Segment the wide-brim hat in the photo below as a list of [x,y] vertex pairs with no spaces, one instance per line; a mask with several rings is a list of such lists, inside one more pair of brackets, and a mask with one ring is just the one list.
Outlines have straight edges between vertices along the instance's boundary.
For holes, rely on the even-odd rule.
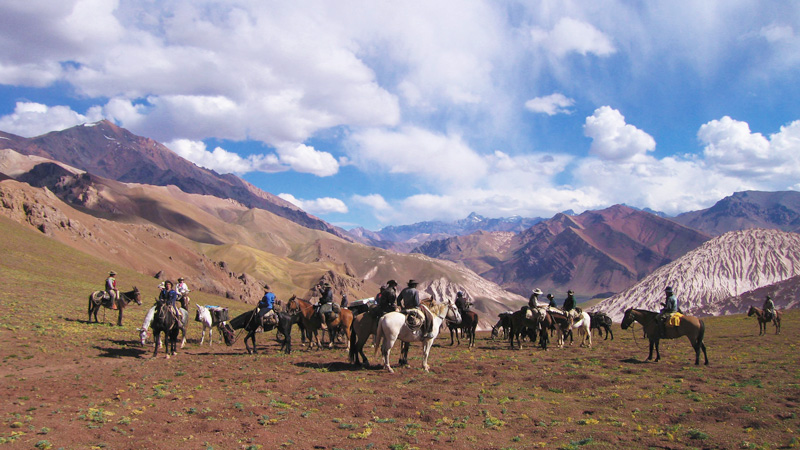
[[568,290],[567,293],[567,295],[573,295],[574,293],[574,291],[570,290]]
[[532,293],[536,295],[540,295],[544,293],[543,292],[541,289],[537,288],[536,288],[532,290]]
[[268,284],[264,284],[263,288],[264,288],[265,291],[269,291],[271,289],[269,285]]
[[179,282],[185,281],[184,280],[184,278],[182,277],[180,277],[176,280]]
[[464,292],[458,291],[457,293],[457,297],[463,297],[464,294],[462,293]]
[[672,287],[669,286],[665,288],[665,292],[670,293],[674,292],[673,291]]
[[398,284],[393,278],[386,283],[386,285],[390,287],[393,286],[397,286]]
[[114,271],[110,271],[109,274],[111,276],[115,276],[116,274],[116,272]]
[[166,287],[166,284],[169,284],[174,286],[174,283],[170,280],[165,280],[164,283]]
[[330,288],[331,286],[332,285],[328,282],[324,282],[322,285],[323,288]]
[[766,295],[766,299],[769,300],[773,298],[769,295]]
[[410,279],[407,284],[409,285],[407,286],[413,286],[418,285],[418,282],[416,280]]

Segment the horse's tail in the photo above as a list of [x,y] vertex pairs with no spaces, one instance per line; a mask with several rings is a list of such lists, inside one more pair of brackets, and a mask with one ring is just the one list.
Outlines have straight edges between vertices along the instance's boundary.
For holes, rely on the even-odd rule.
[[350,335],[349,356],[349,360],[352,365],[356,362],[357,350],[356,352],[357,337],[355,329],[355,325],[356,321],[352,320],[350,326]]
[[703,320],[699,318],[700,324],[700,329],[698,334],[697,343],[698,346],[702,344],[703,344],[704,337],[705,331],[705,325]]

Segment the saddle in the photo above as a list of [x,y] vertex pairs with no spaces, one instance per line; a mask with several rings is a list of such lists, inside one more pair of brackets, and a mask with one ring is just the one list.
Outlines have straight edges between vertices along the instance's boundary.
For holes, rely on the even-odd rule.
[[340,306],[334,303],[327,303],[319,306],[319,312],[324,315],[325,315],[327,321],[334,320],[337,318],[341,311]]
[[678,327],[680,324],[681,319],[684,315],[678,312],[676,312],[671,314],[668,318],[666,322],[666,326]]

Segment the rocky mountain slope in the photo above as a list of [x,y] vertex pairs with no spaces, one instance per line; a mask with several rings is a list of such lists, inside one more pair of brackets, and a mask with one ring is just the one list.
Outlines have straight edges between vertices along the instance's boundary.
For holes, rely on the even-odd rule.
[[564,292],[570,288],[583,298],[617,292],[630,286],[659,267],[670,262],[700,245],[708,236],[664,218],[619,204],[600,211],[588,211],[576,216],[558,214],[551,219],[543,221],[518,234],[498,233],[477,233],[467,236],[426,243],[415,250],[433,257],[461,262],[488,279],[514,292],[527,295],[534,286],[548,292]]
[[715,236],[731,231],[755,228],[776,229],[784,231],[800,231],[800,192],[793,191],[773,192],[746,191],[736,193],[719,201],[709,209],[685,213],[672,218],[677,222]]
[[179,156],[160,143],[148,138],[138,136],[105,120],[92,124],[86,124],[28,139],[6,133],[0,134],[0,149],[9,148],[22,154],[38,156],[57,161],[101,177],[119,181],[162,186],[175,185],[185,192],[233,199],[249,207],[255,207],[266,210],[309,228],[322,230],[344,237],[346,233],[274,195],[263,191],[232,174],[221,175],[213,171],[198,166]]
[[[709,241],[673,262],[658,269],[633,286],[616,295],[597,304],[593,309],[605,312],[618,322],[626,309],[632,307],[659,311],[664,298],[663,292],[666,286],[672,286],[684,312],[696,315],[715,315],[723,313],[745,313],[750,300],[728,300],[732,297],[781,282],[800,275],[800,234],[775,230],[752,229],[730,232]],[[793,299],[776,297],[783,291],[775,289],[776,303],[784,305],[796,304]],[[794,291],[787,289],[786,294]]]

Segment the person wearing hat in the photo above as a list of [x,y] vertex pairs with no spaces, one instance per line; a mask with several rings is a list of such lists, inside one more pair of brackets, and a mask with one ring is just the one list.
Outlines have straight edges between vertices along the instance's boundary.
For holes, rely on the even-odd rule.
[[159,296],[159,301],[165,303],[169,310],[177,320],[181,317],[180,313],[175,305],[178,298],[178,293],[174,290],[173,283],[169,280],[165,280],[164,284],[164,288],[161,292]]
[[576,301],[574,297],[574,293],[572,290],[568,290],[566,299],[564,301],[562,309],[569,315],[569,311],[575,309],[576,305]]
[[187,294],[190,290],[183,277],[180,277],[177,279],[178,283],[176,286],[176,291],[179,295],[179,299],[181,303],[183,308],[188,310],[187,306],[188,307],[190,299]]
[[381,286],[379,294],[376,297],[378,307],[377,312],[381,316],[389,312],[396,311],[397,293],[396,288],[397,284],[396,280],[391,279],[386,284]]
[[666,299],[664,303],[662,303],[663,308],[659,311],[659,315],[656,317],[661,337],[664,338],[666,333],[666,322],[671,315],[679,310],[678,301],[673,292],[673,288],[669,286],[665,288],[665,293]]
[[767,295],[765,301],[763,305],[763,309],[765,316],[764,318],[769,321],[774,319],[775,315],[775,306],[771,296]]
[[319,288],[321,295],[319,300],[316,306],[316,312],[323,327],[326,328],[325,320],[324,315],[322,312],[322,305],[329,304],[333,303],[333,294],[331,284],[325,281]]
[[268,284],[265,284],[263,288],[264,288],[264,295],[257,305],[257,309],[259,318],[263,322],[264,316],[268,314],[274,314],[274,306],[276,299],[275,295]]
[[112,309],[114,310],[118,309],[117,306],[117,301],[119,297],[119,292],[117,288],[115,277],[116,276],[116,272],[112,270],[105,281],[105,290],[107,294],[111,300]]
[[548,307],[555,308],[557,308],[557,304],[555,300],[554,296],[552,293],[548,293],[547,296],[547,298],[549,301]]
[[538,301],[538,296],[543,294],[542,290],[538,288],[536,288],[532,290],[532,294],[529,298],[528,307],[532,310],[538,307],[539,306]]
[[[402,290],[398,297],[398,301],[405,312],[409,310],[420,308],[420,297],[417,288],[418,283],[412,279],[407,282],[407,287]],[[432,321],[428,320],[425,320],[422,326],[423,338],[433,338],[432,327]]]
[[342,296],[340,303],[340,307],[345,308],[347,308],[349,303],[348,297],[347,293],[344,293]]

